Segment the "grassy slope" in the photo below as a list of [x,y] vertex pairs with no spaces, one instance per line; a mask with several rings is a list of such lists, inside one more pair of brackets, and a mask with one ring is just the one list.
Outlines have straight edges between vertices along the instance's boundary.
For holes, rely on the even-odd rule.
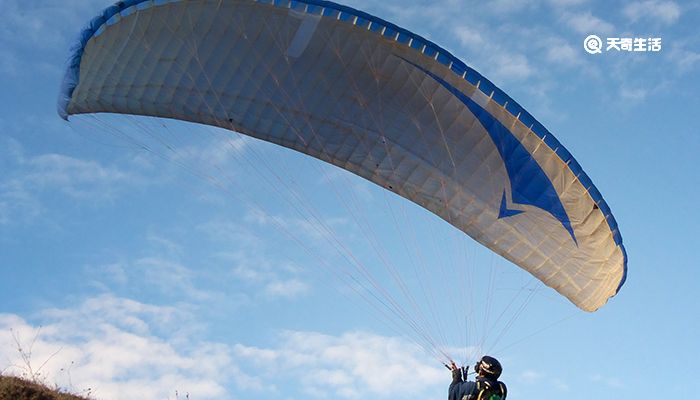
[[50,389],[45,386],[29,381],[20,378],[0,375],[0,400],[89,400],[86,398]]

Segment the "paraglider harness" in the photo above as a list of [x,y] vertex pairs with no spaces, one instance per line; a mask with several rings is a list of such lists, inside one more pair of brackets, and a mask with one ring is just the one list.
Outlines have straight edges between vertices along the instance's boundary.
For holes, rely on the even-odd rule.
[[[475,381],[476,387],[475,393],[471,393],[463,396],[461,400],[505,400],[507,396],[507,390],[505,385],[502,381],[485,379],[482,377],[478,377]],[[469,367],[463,367],[453,370],[453,376],[458,370],[459,381],[462,382],[462,376],[464,376],[466,381],[466,376],[470,374],[468,371]],[[444,364],[447,369],[453,369],[448,364]]]
[[483,379],[476,379],[476,389],[477,387],[476,395],[471,394],[464,397],[463,400],[505,400],[507,395],[507,390],[503,382],[499,381],[491,381]]

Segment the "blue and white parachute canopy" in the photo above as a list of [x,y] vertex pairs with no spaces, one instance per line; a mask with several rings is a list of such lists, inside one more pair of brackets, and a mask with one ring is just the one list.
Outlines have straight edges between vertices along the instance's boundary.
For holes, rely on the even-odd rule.
[[98,15],[83,32],[69,63],[59,101],[59,112],[64,119],[74,114],[107,112],[173,118],[226,128],[293,149],[346,169],[424,207],[552,287],[583,310],[595,311],[619,290],[626,277],[626,255],[615,219],[603,198],[571,154],[522,107],[477,72],[434,43],[386,21],[354,9],[322,0],[132,0],[119,2]]

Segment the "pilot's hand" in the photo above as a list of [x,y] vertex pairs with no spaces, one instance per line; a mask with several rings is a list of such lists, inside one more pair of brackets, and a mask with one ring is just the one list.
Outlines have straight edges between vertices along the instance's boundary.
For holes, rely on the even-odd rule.
[[460,382],[463,380],[462,377],[462,369],[458,367],[454,361],[452,361],[449,366],[451,370],[452,374],[452,378],[453,382]]

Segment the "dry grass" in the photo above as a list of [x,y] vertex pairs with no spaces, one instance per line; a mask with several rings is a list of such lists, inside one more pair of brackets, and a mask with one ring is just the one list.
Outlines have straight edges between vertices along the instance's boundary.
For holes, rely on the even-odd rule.
[[59,390],[51,389],[41,384],[17,377],[0,375],[0,400],[90,400],[86,397],[82,397]]

